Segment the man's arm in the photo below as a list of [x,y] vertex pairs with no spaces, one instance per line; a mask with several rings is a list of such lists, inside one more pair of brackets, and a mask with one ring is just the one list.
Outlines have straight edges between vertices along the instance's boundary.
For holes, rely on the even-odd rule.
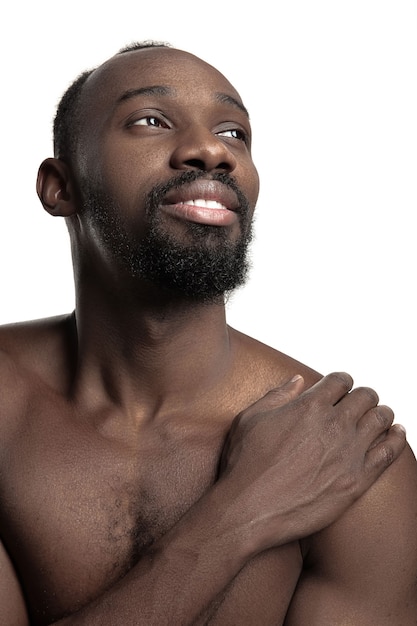
[[[389,408],[377,406],[378,398],[373,390],[361,389],[351,391],[352,379],[345,374],[334,374],[324,378],[300,396],[303,385],[301,377],[271,392],[239,415],[234,423],[223,454],[220,478],[165,536],[158,540],[121,581],[79,612],[57,622],[63,626],[169,625],[173,623],[192,624],[237,574],[243,566],[257,554],[273,546],[279,546],[311,534],[329,525],[363,494],[400,454],[405,444],[403,431],[391,426],[393,417]],[[17,626],[26,626],[25,617],[17,614],[11,622]]]
[[306,569],[300,580],[284,626],[340,626],[352,623],[358,626],[417,626],[417,464],[411,451],[408,447],[401,456],[365,494],[335,523],[312,538],[306,562]]

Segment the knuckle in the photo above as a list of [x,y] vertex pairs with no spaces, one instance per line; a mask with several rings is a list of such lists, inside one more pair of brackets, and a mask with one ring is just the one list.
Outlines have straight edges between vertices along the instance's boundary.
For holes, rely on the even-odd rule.
[[378,455],[379,457],[379,464],[383,466],[383,467],[387,467],[392,464],[394,460],[396,455],[395,456],[394,450],[392,446],[386,442],[384,442],[379,445]]
[[393,421],[394,417],[393,411],[389,407],[380,405],[382,406],[377,406],[370,410],[369,412],[374,418],[379,428],[383,430],[387,430],[391,425]]
[[406,440],[407,435],[406,430],[403,425],[399,424],[393,424],[391,430],[391,434],[394,434],[398,440],[405,442]]
[[344,372],[332,372],[326,376],[327,379],[332,380],[340,384],[344,387],[345,387],[347,393],[353,386],[353,381],[352,377],[348,374]]
[[371,403],[376,406],[377,405],[379,401],[379,397],[375,390],[369,387],[358,387],[356,391],[362,395],[368,397]]

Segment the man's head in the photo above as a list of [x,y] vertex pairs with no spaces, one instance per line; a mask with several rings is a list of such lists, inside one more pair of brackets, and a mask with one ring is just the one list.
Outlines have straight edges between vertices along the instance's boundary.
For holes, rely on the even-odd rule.
[[246,252],[251,236],[252,215],[258,194],[258,177],[250,155],[250,127],[247,113],[238,94],[222,74],[193,55],[164,45],[145,43],[125,49],[94,70],[82,74],[66,92],[58,108],[54,126],[55,159],[48,159],[41,167],[37,192],[49,212],[67,216],[76,264],[95,272],[112,275],[118,282],[124,277],[154,284],[166,290],[207,301],[218,298],[243,282],[247,267]]

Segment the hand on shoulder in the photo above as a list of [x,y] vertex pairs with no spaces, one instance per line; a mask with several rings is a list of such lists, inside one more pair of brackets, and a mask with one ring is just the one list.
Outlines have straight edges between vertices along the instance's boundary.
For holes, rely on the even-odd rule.
[[347,374],[335,373],[323,378],[309,389],[303,392],[303,378],[295,377],[281,387],[274,389],[237,416],[227,438],[221,462],[221,480],[227,481],[230,486],[230,500],[241,503],[251,527],[258,530],[256,549],[259,551],[305,537],[331,524],[369,488],[395,459],[399,457],[405,445],[404,430],[392,426],[393,412],[387,407],[378,405],[378,395],[369,388],[352,389],[353,381]]

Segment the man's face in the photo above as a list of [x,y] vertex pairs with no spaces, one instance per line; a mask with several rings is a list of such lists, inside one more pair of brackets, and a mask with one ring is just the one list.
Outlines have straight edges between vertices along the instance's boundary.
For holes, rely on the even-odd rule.
[[258,194],[258,176],[250,155],[250,127],[248,118],[239,96],[227,80],[215,69],[188,53],[166,48],[150,48],[114,57],[93,73],[86,83],[82,97],[83,117],[82,135],[77,163],[83,206],[80,212],[80,221],[87,245],[95,249],[95,255],[120,275],[120,267],[131,275],[206,300],[218,296],[242,283],[246,272],[246,249],[251,236],[251,220]]

